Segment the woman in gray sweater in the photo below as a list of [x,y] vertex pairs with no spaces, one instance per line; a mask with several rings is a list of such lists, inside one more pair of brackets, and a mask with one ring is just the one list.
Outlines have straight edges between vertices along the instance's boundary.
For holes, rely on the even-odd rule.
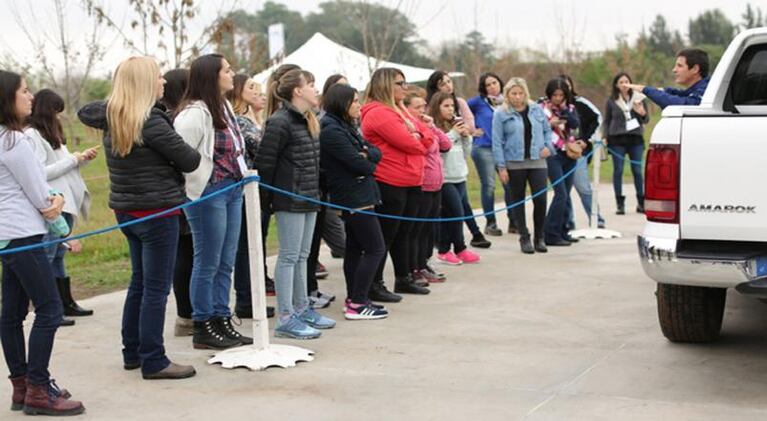
[[[56,331],[62,319],[62,309],[50,264],[43,247],[0,255],[2,263],[2,308],[0,312],[0,340],[13,387],[12,410],[23,410],[26,414],[71,415],[82,413],[84,408],[81,402],[68,399],[68,392],[59,390],[52,381],[48,369]],[[61,215],[64,204],[63,196],[51,196],[51,189],[47,183],[43,167],[35,158],[28,138],[23,132],[23,121],[31,114],[32,97],[23,78],[12,72],[0,71],[0,249],[7,251],[22,247],[39,245],[47,231],[46,220],[51,221]],[[34,308],[35,316],[30,335],[27,356],[23,324],[29,310],[30,300]]]

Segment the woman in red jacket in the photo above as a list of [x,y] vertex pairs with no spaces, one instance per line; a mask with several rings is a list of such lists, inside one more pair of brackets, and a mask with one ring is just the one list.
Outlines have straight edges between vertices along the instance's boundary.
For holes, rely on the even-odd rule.
[[[374,72],[366,93],[367,103],[362,109],[361,127],[364,138],[381,150],[382,158],[374,174],[381,192],[382,204],[375,209],[378,213],[397,216],[416,217],[423,179],[423,169],[426,155],[433,141],[433,135],[424,124],[409,116],[402,103],[406,95],[407,84],[403,72],[393,68],[381,68]],[[415,240],[412,235],[414,223],[390,218],[379,218],[387,250],[391,253],[395,274],[395,293],[429,294],[428,288],[416,285],[408,269],[411,246]],[[399,302],[401,297],[386,290],[383,281],[384,260],[379,267],[370,294],[372,301]]]

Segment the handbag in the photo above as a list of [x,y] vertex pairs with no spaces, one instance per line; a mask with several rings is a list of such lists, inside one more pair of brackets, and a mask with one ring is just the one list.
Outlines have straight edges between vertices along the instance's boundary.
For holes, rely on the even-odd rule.
[[583,149],[581,145],[576,142],[569,142],[565,144],[565,152],[568,157],[573,160],[577,160],[582,157]]

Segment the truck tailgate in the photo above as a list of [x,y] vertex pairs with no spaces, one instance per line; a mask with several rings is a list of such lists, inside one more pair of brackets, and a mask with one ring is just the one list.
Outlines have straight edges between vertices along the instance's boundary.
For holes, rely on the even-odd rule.
[[[767,241],[767,116],[728,116],[685,117],[682,122],[680,198],[680,220],[681,238],[686,239],[725,240],[734,241]],[[740,133],[739,137],[733,137],[731,133]]]

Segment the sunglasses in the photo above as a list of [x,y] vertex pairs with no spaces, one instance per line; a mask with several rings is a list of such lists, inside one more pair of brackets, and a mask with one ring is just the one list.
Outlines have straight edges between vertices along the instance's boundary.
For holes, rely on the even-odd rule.
[[406,88],[408,85],[406,81],[396,81],[398,82],[393,82],[397,85],[403,88]]

